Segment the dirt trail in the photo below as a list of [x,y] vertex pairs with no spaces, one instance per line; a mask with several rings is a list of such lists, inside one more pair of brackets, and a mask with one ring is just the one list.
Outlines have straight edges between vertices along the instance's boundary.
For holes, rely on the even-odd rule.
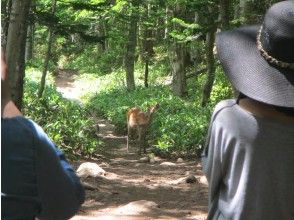
[[[114,125],[103,119],[96,119],[100,129],[98,135],[106,144],[106,151],[101,159],[94,161],[87,161],[96,163],[106,171],[105,175],[100,177],[91,177],[82,179],[96,188],[93,190],[86,190],[86,200],[78,214],[71,219],[74,220],[89,220],[93,219],[114,220],[183,220],[204,220],[207,215],[207,183],[202,171],[200,161],[167,161],[161,158],[156,158],[152,163],[140,160],[143,156],[138,156],[136,146],[132,146],[128,154],[126,150],[126,137],[114,134]],[[79,100],[79,88],[76,87],[71,74],[65,77],[60,76],[56,79],[58,89],[63,93],[65,97],[69,97],[66,93],[70,93],[70,98]],[[193,183],[187,183],[185,179],[189,176],[195,176],[197,180]],[[74,166],[76,167],[85,161],[78,161]],[[58,78],[64,80],[58,82]]]

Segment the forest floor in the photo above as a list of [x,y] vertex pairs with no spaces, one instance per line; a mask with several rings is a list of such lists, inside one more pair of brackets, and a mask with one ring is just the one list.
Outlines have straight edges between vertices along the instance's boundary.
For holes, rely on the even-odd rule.
[[[93,219],[112,220],[183,220],[203,220],[207,217],[208,191],[207,182],[203,174],[200,161],[182,160],[167,160],[156,156],[152,162],[144,160],[144,155],[139,156],[134,145],[128,153],[126,149],[126,136],[116,135],[114,126],[108,121],[103,119],[97,118],[97,122],[99,126],[98,137],[104,141],[106,146],[104,154],[98,160],[85,160],[77,161],[72,165],[76,168],[81,164],[85,162],[92,162],[97,164],[105,170],[105,174],[101,176],[84,178],[83,180],[94,188],[86,191],[86,200],[77,214],[72,220],[89,220]],[[80,92],[87,88],[76,87],[73,74],[63,71],[56,78],[56,85],[59,91],[67,98],[79,100]],[[196,180],[192,184],[186,181],[188,176],[195,176]]]

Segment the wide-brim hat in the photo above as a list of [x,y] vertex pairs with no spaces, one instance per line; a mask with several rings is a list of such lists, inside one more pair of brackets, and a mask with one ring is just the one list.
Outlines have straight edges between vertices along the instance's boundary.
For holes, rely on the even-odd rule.
[[238,28],[228,31],[220,32],[216,37],[217,53],[225,72],[236,89],[247,96],[261,102],[277,106],[288,107],[294,107],[294,1],[284,1],[273,5],[267,12],[262,25],[249,26]]

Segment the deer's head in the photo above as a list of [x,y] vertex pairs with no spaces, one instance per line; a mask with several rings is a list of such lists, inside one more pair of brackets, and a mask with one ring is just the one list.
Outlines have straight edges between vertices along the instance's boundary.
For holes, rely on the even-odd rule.
[[148,112],[151,116],[155,111],[157,111],[160,106],[158,102],[156,105],[149,107],[148,108]]

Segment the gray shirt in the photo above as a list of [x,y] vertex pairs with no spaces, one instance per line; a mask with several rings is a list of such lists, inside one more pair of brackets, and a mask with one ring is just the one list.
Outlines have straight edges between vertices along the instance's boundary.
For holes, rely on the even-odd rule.
[[240,107],[235,100],[226,100],[219,103],[216,107],[212,117],[206,146],[203,155],[203,165],[204,171],[209,183],[209,212],[208,219],[243,220],[294,220],[294,124],[283,124],[277,121],[267,119],[255,116]]

